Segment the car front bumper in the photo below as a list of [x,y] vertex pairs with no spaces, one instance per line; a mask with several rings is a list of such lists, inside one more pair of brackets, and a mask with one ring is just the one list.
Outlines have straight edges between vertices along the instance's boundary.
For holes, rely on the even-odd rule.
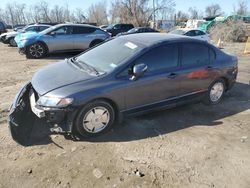
[[29,141],[34,125],[39,119],[43,119],[49,125],[51,129],[50,130],[54,132],[63,133],[69,133],[72,131],[73,121],[77,111],[72,108],[62,108],[64,109],[56,108],[47,108],[36,106],[35,99],[35,94],[37,95],[32,87],[31,83],[28,83],[19,91],[14,100],[10,108],[10,112],[8,116],[8,120],[9,128],[12,138],[18,143],[25,146],[28,145]]

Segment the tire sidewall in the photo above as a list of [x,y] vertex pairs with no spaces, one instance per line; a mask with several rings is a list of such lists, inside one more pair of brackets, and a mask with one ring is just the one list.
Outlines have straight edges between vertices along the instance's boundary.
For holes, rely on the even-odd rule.
[[[204,101],[205,104],[210,105],[214,105],[220,103],[224,95],[225,91],[225,81],[222,79],[218,79],[215,81],[210,85]],[[219,100],[215,101],[212,101],[210,97],[210,93],[212,88],[216,83],[222,83],[223,85],[223,92]]]
[[[36,42],[38,43],[35,43],[31,45],[28,46],[26,50],[27,52],[26,53],[26,57],[29,58],[34,59],[38,59],[42,58],[47,54],[47,50],[44,44],[40,42]],[[38,57],[36,57],[32,55],[31,56],[30,50],[31,46],[35,44],[39,44],[43,49],[43,53],[44,52],[42,56]]]
[[[80,110],[76,118],[76,120],[74,126],[76,131],[83,137],[89,138],[92,137],[98,136],[108,131],[113,125],[115,121],[115,112],[113,108],[108,102],[100,100],[96,100],[98,101],[94,101],[87,104],[81,109]],[[101,131],[97,133],[90,133],[84,129],[82,122],[85,115],[90,110],[95,107],[100,107],[98,106],[105,107],[109,112],[110,116],[110,120],[107,126]]]

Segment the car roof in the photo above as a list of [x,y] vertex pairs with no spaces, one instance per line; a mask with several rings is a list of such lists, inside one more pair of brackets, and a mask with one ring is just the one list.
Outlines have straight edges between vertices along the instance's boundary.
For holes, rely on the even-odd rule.
[[151,46],[159,43],[166,42],[203,42],[203,41],[189,37],[185,36],[172,34],[164,33],[138,33],[140,34],[126,35],[120,36],[125,40],[141,44],[145,46]]
[[35,24],[27,26],[27,28],[34,26],[46,26],[51,27],[51,25],[43,24]]
[[195,28],[197,29],[193,28],[180,28],[175,30],[180,30],[188,32],[187,31],[197,30],[200,31],[202,30]]
[[55,25],[56,27],[63,26],[81,26],[84,27],[82,26],[95,28],[97,29],[98,27],[92,25],[86,24],[82,24],[68,23],[62,23],[64,24],[59,24]]

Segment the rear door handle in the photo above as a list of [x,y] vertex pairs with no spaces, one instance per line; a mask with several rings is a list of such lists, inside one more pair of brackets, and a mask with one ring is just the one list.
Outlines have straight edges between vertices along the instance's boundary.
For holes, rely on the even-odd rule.
[[173,79],[178,75],[175,73],[170,73],[167,77],[171,79]]

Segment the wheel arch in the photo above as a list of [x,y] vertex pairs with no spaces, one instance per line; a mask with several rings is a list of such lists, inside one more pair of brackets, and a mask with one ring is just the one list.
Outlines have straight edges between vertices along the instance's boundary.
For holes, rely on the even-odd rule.
[[222,79],[225,83],[225,91],[227,91],[229,87],[229,79],[223,76],[218,79]]
[[95,39],[91,41],[89,45],[89,48],[93,47],[93,44],[96,42],[101,43],[105,40],[99,39]]
[[43,41],[39,40],[34,43],[42,43],[45,47],[48,54],[49,50],[48,45]]
[[121,114],[120,116],[119,108],[116,102],[113,100],[109,98],[105,97],[101,97],[99,98],[91,99],[91,100],[81,105],[77,108],[77,112],[74,119],[74,122],[76,118],[80,112],[83,107],[87,104],[91,103],[95,101],[104,101],[108,103],[113,107],[115,114],[115,121],[119,121]]

